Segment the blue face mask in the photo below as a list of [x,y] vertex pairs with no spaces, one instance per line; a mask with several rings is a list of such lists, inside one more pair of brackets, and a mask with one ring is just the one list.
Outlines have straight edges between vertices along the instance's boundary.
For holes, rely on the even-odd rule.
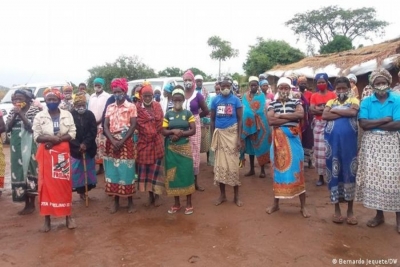
[[116,101],[122,101],[124,99],[124,95],[114,95],[115,102]]
[[158,103],[160,100],[161,95],[160,94],[156,94],[155,93],[154,98]]
[[55,103],[46,103],[46,105],[48,109],[48,110],[53,111],[57,109],[59,105],[59,102]]

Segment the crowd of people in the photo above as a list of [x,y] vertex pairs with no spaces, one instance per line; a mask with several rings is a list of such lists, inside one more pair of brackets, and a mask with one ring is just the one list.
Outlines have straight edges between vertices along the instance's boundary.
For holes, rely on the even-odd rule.
[[[39,195],[39,209],[45,220],[42,231],[46,232],[51,230],[51,216],[65,216],[67,228],[74,229],[77,225],[71,216],[72,192],[76,191],[82,200],[87,200],[89,191],[97,186],[97,175],[104,173],[106,194],[115,198],[109,212],[114,213],[120,209],[120,198],[127,198],[129,214],[135,211],[133,197],[136,192],[148,192],[148,200],[144,206],[160,206],[163,193],[174,198],[174,204],[167,210],[171,215],[183,209],[179,197],[186,197],[185,215],[195,213],[191,195],[196,191],[205,191],[200,185],[200,153],[207,153],[207,164],[213,166],[214,181],[221,193],[215,202],[217,206],[227,201],[226,185],[233,187],[233,201],[240,208],[243,204],[239,196],[240,179],[238,171],[246,166],[246,153],[249,160],[249,169],[245,177],[256,175],[255,158],[260,166],[259,178],[265,178],[267,165],[271,165],[273,184],[273,204],[265,210],[269,214],[279,211],[279,200],[299,197],[301,215],[306,218],[310,216],[306,208],[305,166],[315,169],[318,175],[316,186],[328,185],[331,201],[334,205],[333,222],[354,225],[358,222],[353,210],[353,201],[361,201],[365,207],[376,210],[376,216],[367,222],[368,227],[376,227],[384,222],[384,211],[396,213],[397,230],[400,234],[400,167],[396,165],[400,160],[400,104],[399,85],[391,89],[392,77],[387,70],[379,69],[371,73],[368,86],[359,94],[356,75],[338,77],[332,85],[326,73],[319,73],[314,77],[315,90],[310,86],[307,77],[294,75],[280,78],[273,94],[266,75],[250,76],[247,89],[242,95],[237,82],[228,76],[219,78],[215,85],[216,95],[212,97],[203,86],[203,78],[189,70],[183,74],[184,86],[168,84],[163,88],[154,88],[147,82],[134,87],[129,97],[127,79],[115,78],[111,83],[111,94],[104,91],[105,80],[97,77],[92,85],[96,93],[88,96],[85,84],[80,84],[79,93],[73,94],[73,87],[67,86],[61,89],[47,88],[44,93],[47,109],[43,110],[33,104],[34,96],[29,89],[17,89],[12,98],[14,109],[9,113],[5,124],[0,118],[0,132],[11,132],[11,181],[13,202],[26,202],[19,215],[31,214],[35,209],[35,197]],[[0,152],[0,189],[4,184],[4,155]],[[339,205],[347,201],[347,215],[343,217]]]

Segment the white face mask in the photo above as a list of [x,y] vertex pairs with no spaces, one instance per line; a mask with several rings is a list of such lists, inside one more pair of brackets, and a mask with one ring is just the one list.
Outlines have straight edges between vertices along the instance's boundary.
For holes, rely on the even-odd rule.
[[226,88],[222,90],[221,89],[221,94],[227,96],[225,95],[229,95],[231,91],[230,89]]
[[96,87],[94,88],[96,92],[100,92],[104,89],[101,87]]
[[193,85],[193,83],[191,82],[185,82],[184,85],[186,90],[188,90],[192,89]]
[[150,100],[151,101],[147,102],[143,100],[143,104],[146,106],[150,106],[152,104],[153,100],[154,99]]

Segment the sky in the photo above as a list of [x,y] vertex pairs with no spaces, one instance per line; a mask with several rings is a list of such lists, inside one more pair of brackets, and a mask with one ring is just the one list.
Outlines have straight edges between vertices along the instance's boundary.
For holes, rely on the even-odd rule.
[[17,84],[63,81],[71,81],[76,84],[87,81],[89,74],[88,69],[114,61],[121,55],[132,56],[136,55],[141,62],[152,68],[157,72],[168,67],[177,67],[184,70],[193,66],[213,76],[218,75],[218,62],[210,59],[211,48],[207,44],[208,37],[216,35],[230,42],[233,48],[239,49],[239,56],[222,63],[222,73],[244,73],[242,66],[246,59],[249,46],[256,44],[256,38],[283,40],[306,53],[306,47],[304,39],[297,40],[293,32],[283,24],[296,14],[330,5],[336,5],[346,8],[374,7],[377,11],[377,18],[385,20],[390,23],[383,38],[374,37],[372,41],[356,40],[352,44],[356,46],[361,43],[367,45],[399,37],[400,22],[397,18],[397,8],[379,1],[363,0],[350,1],[346,0],[268,1],[243,0],[229,1],[205,0],[199,1],[167,0],[124,1],[120,0],[34,0],[2,0],[0,13],[0,85],[8,87]]

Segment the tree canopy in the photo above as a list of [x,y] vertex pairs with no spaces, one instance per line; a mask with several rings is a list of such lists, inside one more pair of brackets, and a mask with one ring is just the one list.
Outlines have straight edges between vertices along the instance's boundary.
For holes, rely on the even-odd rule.
[[163,70],[158,72],[158,76],[163,77],[179,77],[183,75],[183,70],[179,69],[181,68],[173,67],[168,67]]
[[298,61],[304,58],[305,56],[300,50],[292,47],[286,42],[281,40],[265,40],[259,37],[256,44],[252,46],[250,46],[245,63],[243,64],[243,68],[248,76],[254,75],[258,76],[259,74],[263,73],[267,70],[273,68],[274,66],[279,64],[284,65],[290,64]]
[[237,49],[232,48],[231,43],[225,40],[223,40],[218,36],[213,36],[208,39],[207,43],[212,49],[212,51],[210,55],[211,59],[214,59],[219,61],[219,75],[218,73],[219,77],[221,73],[221,61],[225,61],[228,59],[238,56],[239,52]]
[[332,41],[325,45],[322,45],[320,48],[320,53],[323,54],[334,53],[349,50],[353,49],[352,42],[349,38],[344,36],[338,35],[336,35],[333,39]]
[[144,64],[145,63],[140,62],[137,56],[120,56],[115,62],[111,63],[106,63],[103,65],[94,67],[88,70],[90,76],[88,80],[88,87],[91,87],[95,78],[100,77],[104,79],[106,83],[104,87],[106,91],[110,91],[110,84],[112,79],[117,78],[126,78],[128,81],[131,80],[146,78],[153,78],[157,76],[153,69]]
[[385,32],[384,29],[389,23],[385,21],[376,19],[376,12],[375,8],[369,7],[365,7],[357,9],[346,9],[336,6],[328,6],[317,10],[313,10],[302,13],[295,14],[294,18],[284,23],[299,37],[304,37],[308,42],[317,41],[320,46],[326,45],[334,39],[334,37],[338,35],[347,37],[352,41],[356,38],[371,39],[369,34],[372,33],[378,36],[383,36]]

